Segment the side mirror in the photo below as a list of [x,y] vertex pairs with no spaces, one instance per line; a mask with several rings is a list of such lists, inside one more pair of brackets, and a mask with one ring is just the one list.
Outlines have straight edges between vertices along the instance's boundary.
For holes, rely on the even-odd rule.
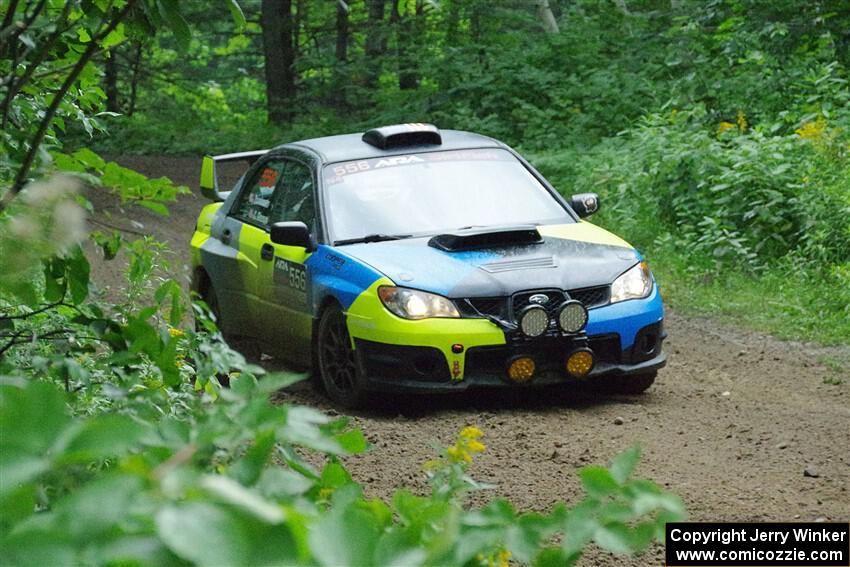
[[599,207],[599,196],[595,193],[582,193],[573,195],[570,200],[570,206],[580,218],[586,218],[598,211]]
[[308,228],[305,223],[298,221],[289,221],[285,222],[278,222],[271,225],[270,234],[271,241],[276,244],[291,246],[296,246],[305,248],[307,252],[313,252],[316,248],[316,244]]

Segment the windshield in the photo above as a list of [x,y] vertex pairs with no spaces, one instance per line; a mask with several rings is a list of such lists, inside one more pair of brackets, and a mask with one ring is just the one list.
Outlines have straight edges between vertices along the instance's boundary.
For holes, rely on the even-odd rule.
[[565,210],[528,170],[510,152],[499,149],[474,149],[402,155],[330,164],[324,168],[325,202],[333,240],[338,241],[362,238],[368,235],[428,235],[470,227],[484,227],[504,225],[569,223],[574,221]]

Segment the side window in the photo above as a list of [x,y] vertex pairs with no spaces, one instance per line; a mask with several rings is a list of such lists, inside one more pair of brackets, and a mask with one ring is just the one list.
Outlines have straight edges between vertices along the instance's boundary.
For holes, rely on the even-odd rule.
[[269,227],[273,197],[276,186],[283,175],[286,161],[272,161],[266,163],[254,176],[251,182],[245,187],[233,209],[232,215],[239,219],[265,228]]
[[271,205],[270,223],[285,221],[300,221],[305,223],[311,231],[315,231],[315,206],[313,190],[313,176],[310,168],[302,163],[294,161],[287,161]]

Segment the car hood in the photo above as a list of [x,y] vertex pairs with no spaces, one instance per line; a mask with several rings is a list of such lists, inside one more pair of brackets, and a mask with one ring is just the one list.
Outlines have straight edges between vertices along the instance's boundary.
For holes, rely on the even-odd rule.
[[448,252],[429,246],[427,237],[383,242],[346,245],[343,251],[386,275],[398,285],[429,291],[454,298],[507,296],[522,290],[552,288],[570,290],[607,284],[642,259],[637,251],[620,238],[587,222],[542,226],[537,228],[543,237],[543,243],[506,246],[488,249]]

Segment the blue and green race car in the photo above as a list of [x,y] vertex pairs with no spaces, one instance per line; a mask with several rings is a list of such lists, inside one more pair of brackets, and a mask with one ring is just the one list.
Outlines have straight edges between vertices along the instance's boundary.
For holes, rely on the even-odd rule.
[[[192,240],[193,288],[210,307],[225,337],[246,342],[297,367],[309,368],[332,401],[346,407],[361,405],[378,392],[413,391],[457,391],[472,387],[562,385],[565,389],[579,381],[603,384],[609,390],[638,394],[648,388],[665,362],[662,300],[645,258],[624,240],[582,219],[598,210],[599,197],[588,192],[565,200],[521,155],[497,140],[469,132],[442,130],[427,124],[404,124],[376,128],[361,134],[338,135],[285,144],[270,150],[203,158],[201,192],[214,201],[201,211]],[[224,163],[243,160],[251,164],[230,191],[220,191],[218,178]]]

